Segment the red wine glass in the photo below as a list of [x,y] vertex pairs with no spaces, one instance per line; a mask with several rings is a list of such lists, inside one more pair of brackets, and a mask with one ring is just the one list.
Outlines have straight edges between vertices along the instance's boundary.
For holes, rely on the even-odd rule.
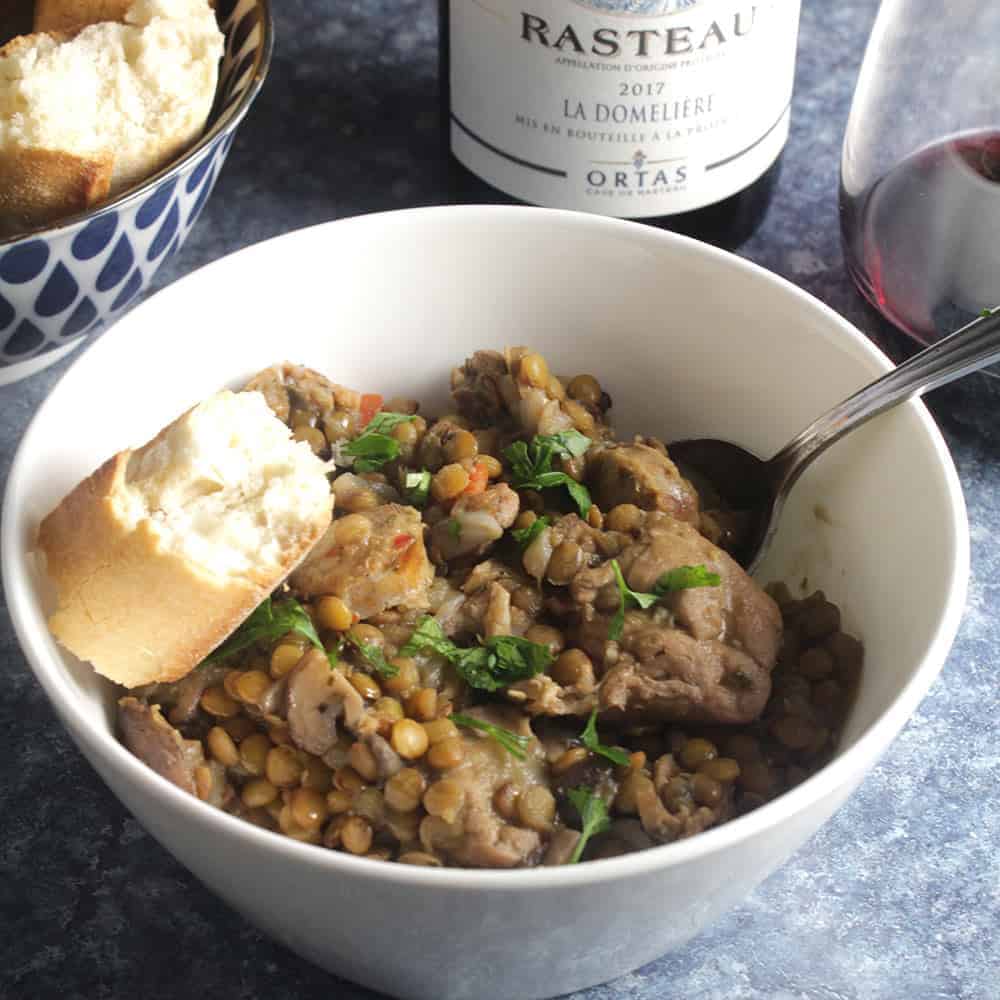
[[883,0],[864,58],[845,135],[840,180],[840,217],[846,266],[860,291],[890,322],[922,343],[930,344],[1000,303],[1000,71],[995,44],[1000,38],[1000,4],[969,0],[950,0],[946,16],[931,17],[926,0]]

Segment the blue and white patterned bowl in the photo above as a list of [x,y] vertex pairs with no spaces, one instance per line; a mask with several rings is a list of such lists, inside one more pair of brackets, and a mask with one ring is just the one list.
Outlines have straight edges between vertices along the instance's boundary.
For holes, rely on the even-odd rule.
[[264,81],[273,46],[273,26],[269,0],[216,0],[216,15],[226,39],[215,103],[202,138],[181,157],[141,184],[102,206],[62,221],[59,225],[0,241],[0,384],[12,382],[43,369],[80,344],[85,336],[114,321],[149,283],[161,265],[181,247],[211,192],[239,126]]

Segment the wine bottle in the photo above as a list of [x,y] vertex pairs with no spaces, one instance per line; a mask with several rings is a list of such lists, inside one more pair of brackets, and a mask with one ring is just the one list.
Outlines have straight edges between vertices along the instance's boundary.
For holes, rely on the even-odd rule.
[[454,192],[459,201],[523,203],[578,210],[642,221],[728,247],[740,245],[761,222],[771,198],[789,128],[800,0],[522,0],[440,0],[442,110]]

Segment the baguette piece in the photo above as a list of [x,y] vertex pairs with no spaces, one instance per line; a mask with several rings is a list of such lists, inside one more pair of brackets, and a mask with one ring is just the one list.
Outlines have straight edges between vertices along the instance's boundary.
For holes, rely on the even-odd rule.
[[272,413],[260,392],[217,394],[182,415],[143,447],[118,453],[80,484],[42,522],[38,541],[60,602],[48,625],[56,638],[79,658],[90,661],[98,672],[127,687],[182,678],[237,627],[301,561],[330,524],[333,502],[324,464],[305,443],[292,441],[289,429]]
[[[33,25],[34,32],[63,32],[74,33],[86,26],[102,22],[124,22],[126,14],[134,0],[36,0],[34,8]],[[215,7],[215,0],[208,0],[210,7]]]
[[109,194],[115,156],[109,152],[99,152],[90,156],[80,156],[58,150],[13,148],[6,153],[0,152],[0,238],[56,222],[59,218],[85,211],[104,200]]
[[88,25],[109,21],[114,22],[122,22],[133,0],[35,0],[34,17],[34,32],[75,32]]
[[0,50],[0,233],[7,236],[89,208],[137,184],[180,155],[202,132],[214,101],[224,41],[207,0],[134,0],[124,15],[125,23],[100,22],[71,34],[41,33],[15,38]]

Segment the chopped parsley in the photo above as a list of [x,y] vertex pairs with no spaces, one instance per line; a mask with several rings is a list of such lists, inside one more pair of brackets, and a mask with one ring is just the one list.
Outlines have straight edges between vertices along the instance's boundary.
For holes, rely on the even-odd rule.
[[449,717],[455,724],[484,732],[491,737],[513,756],[518,759],[522,760],[526,759],[526,751],[531,741],[531,737],[523,736],[475,717],[457,713],[453,713]]
[[429,651],[450,659],[457,647],[444,633],[438,621],[430,615],[425,615],[419,621],[409,640],[400,651],[402,656],[409,656],[416,652]]
[[333,647],[327,651],[327,656],[330,663],[331,669],[338,667],[341,654],[344,648],[345,640],[341,635],[336,641]]
[[448,521],[447,528],[449,536],[456,541],[460,540],[462,529],[461,522],[455,518],[450,518]]
[[567,791],[570,801],[580,816],[582,824],[580,837],[567,863],[572,864],[579,862],[590,838],[606,831],[610,825],[606,802],[585,785]]
[[583,454],[591,444],[591,440],[573,429],[550,435],[535,435],[531,442],[516,441],[502,451],[511,468],[512,484],[519,489],[542,489],[565,486],[577,507],[581,517],[586,517],[592,504],[589,492],[586,487],[567,474],[552,469],[552,462],[555,457],[577,457]]
[[275,603],[269,596],[254,610],[234,632],[202,662],[209,663],[218,662],[234,655],[259,642],[273,642],[290,632],[301,634],[315,647],[327,655],[333,667],[337,661],[337,653],[326,651],[311,619],[301,604],[292,597]]
[[540,447],[550,447],[554,453],[562,457],[578,457],[583,455],[591,445],[592,440],[573,428],[550,435],[535,435],[534,442]]
[[588,722],[581,736],[581,741],[584,747],[594,753],[604,757],[613,763],[620,766],[627,766],[631,760],[628,753],[620,749],[601,744],[598,737],[596,726],[597,708],[595,708],[590,715]]
[[388,462],[397,458],[400,453],[400,444],[388,434],[395,426],[414,419],[413,415],[390,412],[381,412],[374,415],[361,434],[342,448],[339,454],[353,458],[353,470],[358,473],[375,471]]
[[534,541],[550,523],[551,519],[548,515],[544,515],[535,519],[528,527],[520,529],[513,529],[510,533],[519,546],[522,552],[526,551]]
[[630,589],[625,580],[617,560],[610,560],[620,597],[619,606],[611,620],[608,637],[613,640],[619,639],[623,631],[625,608],[631,606],[647,609],[668,593],[694,588],[719,585],[722,581],[718,574],[710,571],[702,564],[681,566],[670,570],[661,575],[656,582],[652,593],[637,592]]
[[444,635],[440,625],[432,616],[424,616],[400,652],[404,656],[427,651],[440,655],[452,663],[460,677],[471,687],[487,691],[495,691],[544,671],[551,664],[553,657],[548,647],[516,636],[493,636],[480,641],[480,645],[469,648],[459,647]]
[[667,593],[687,589],[720,585],[721,581],[719,574],[710,571],[702,564],[681,566],[670,570],[661,575],[654,586],[654,590],[659,597]]
[[404,482],[405,498],[410,505],[419,508],[426,506],[429,494],[432,476],[429,470],[424,469],[419,472],[410,472],[406,474]]
[[608,635],[609,639],[616,640],[620,639],[623,630],[625,610],[627,606],[636,606],[642,608],[649,608],[659,599],[659,595],[632,591],[627,585],[617,560],[613,558],[611,565],[619,592],[619,605],[612,619]]
[[387,661],[381,649],[375,644],[362,642],[352,632],[348,632],[345,637],[347,641],[359,651],[368,664],[384,677],[391,678],[398,675],[398,668]]

